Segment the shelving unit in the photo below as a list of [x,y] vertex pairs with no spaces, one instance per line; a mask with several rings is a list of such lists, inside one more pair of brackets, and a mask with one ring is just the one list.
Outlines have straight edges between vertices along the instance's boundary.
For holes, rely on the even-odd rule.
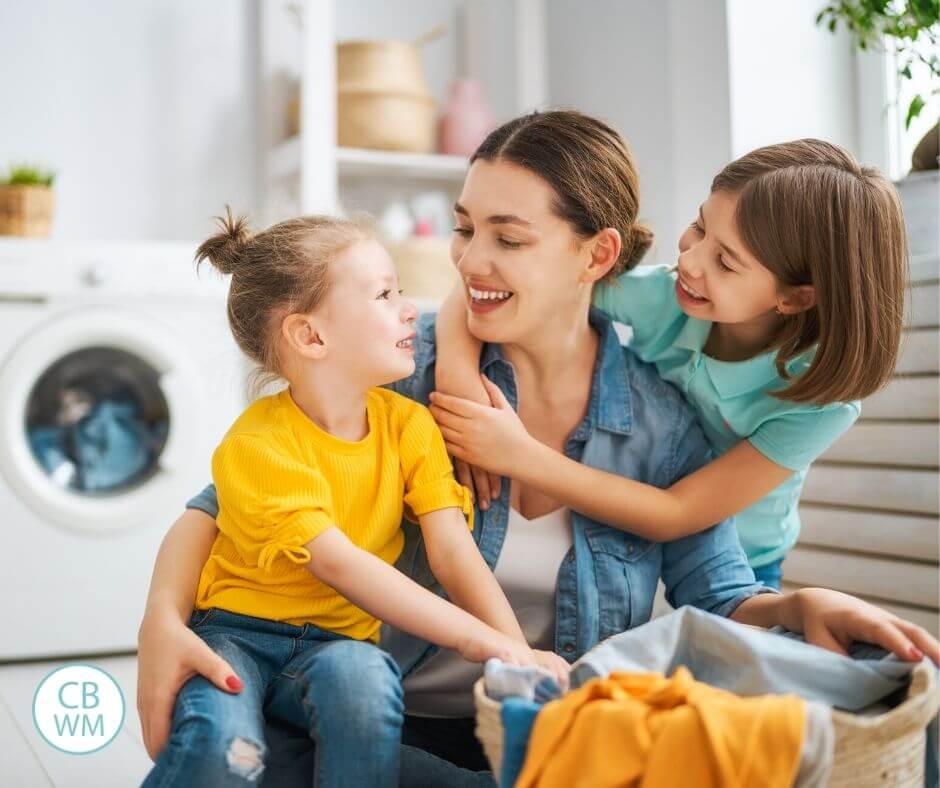
[[[347,177],[410,178],[426,180],[436,180],[445,183],[458,183],[463,180],[467,167],[467,158],[460,156],[437,154],[420,154],[349,148],[336,148],[335,155],[339,179]],[[270,152],[268,160],[268,177],[274,179],[298,177],[301,169],[301,137],[294,137],[279,145]]]
[[[283,84],[283,72],[289,70],[283,42],[296,23],[285,0],[260,4],[258,21],[261,107],[263,148],[259,166],[264,212],[269,221],[300,213],[335,212],[344,204],[347,189],[354,191],[369,183],[371,201],[418,190],[439,189],[456,196],[467,170],[465,157],[338,148],[336,138],[336,15],[340,5],[333,0],[305,0],[301,2],[300,134],[286,141],[277,137],[278,119],[284,117],[288,95]],[[545,104],[547,98],[544,0],[512,0],[511,4],[500,3],[500,18],[513,20],[512,74],[506,74],[515,86],[515,114]],[[463,23],[456,32],[463,55],[463,66],[474,77],[492,40],[486,29],[487,0],[465,0],[460,7]],[[357,196],[350,199],[357,208],[362,201]]]

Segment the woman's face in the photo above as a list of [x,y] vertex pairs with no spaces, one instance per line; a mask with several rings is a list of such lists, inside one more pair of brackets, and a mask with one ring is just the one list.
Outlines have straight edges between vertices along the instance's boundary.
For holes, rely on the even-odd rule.
[[543,330],[550,323],[588,307],[592,284],[578,281],[590,257],[570,225],[553,211],[554,190],[544,180],[530,171],[511,162],[478,160],[471,166],[454,210],[455,225],[451,247],[452,260],[460,273],[468,306],[468,329],[479,340],[494,343],[514,343]]

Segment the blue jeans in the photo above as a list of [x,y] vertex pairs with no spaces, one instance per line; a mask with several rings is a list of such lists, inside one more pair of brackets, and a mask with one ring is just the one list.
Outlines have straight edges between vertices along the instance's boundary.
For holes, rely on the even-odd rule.
[[772,562],[753,569],[757,581],[762,582],[767,586],[779,591],[781,589],[782,575],[782,566],[783,560],[782,558]]
[[301,627],[214,609],[193,612],[189,626],[232,667],[245,685],[239,694],[227,694],[199,675],[188,680],[179,692],[173,714],[171,735],[143,786],[242,786],[260,783],[268,750],[265,735],[266,719],[305,732],[313,742],[312,770],[303,775],[306,786],[360,786],[397,788],[399,780],[403,708],[400,675],[396,662],[375,644],[350,639],[307,624]]

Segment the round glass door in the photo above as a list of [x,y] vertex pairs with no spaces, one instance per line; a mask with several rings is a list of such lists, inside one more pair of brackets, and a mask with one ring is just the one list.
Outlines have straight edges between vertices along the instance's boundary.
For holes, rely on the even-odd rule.
[[166,445],[170,421],[169,407],[159,382],[160,374],[149,362],[126,350],[102,345],[75,350],[60,358],[45,369],[32,387],[27,398],[24,429],[32,455],[45,474],[57,487],[87,496],[105,496],[119,494],[143,484],[157,472],[159,459]]

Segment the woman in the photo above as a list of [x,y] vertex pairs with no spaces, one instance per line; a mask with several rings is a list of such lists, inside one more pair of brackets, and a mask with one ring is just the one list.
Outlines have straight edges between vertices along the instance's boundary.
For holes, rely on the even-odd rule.
[[[709,460],[705,437],[678,393],[619,343],[609,318],[590,307],[594,284],[634,265],[650,243],[650,233],[637,224],[638,186],[634,164],[620,136],[601,122],[574,112],[553,112],[518,118],[493,132],[474,157],[454,213],[461,219],[451,252],[466,287],[470,333],[486,343],[480,369],[507,397],[532,435],[575,460],[658,486],[668,486]],[[534,489],[506,482],[486,512],[476,512],[475,542],[499,579],[530,642],[573,661],[603,639],[648,621],[660,577],[673,606],[690,604],[744,623],[767,627],[781,624],[823,647],[836,649],[856,639],[878,643],[910,660],[922,651],[940,660],[940,645],[922,630],[864,602],[833,591],[811,588],[782,596],[755,582],[730,520],[674,542],[653,543],[564,509]],[[173,698],[183,682],[198,672],[225,689],[233,671],[186,628],[199,574],[216,534],[214,489],[206,488],[168,533],[158,558],[140,638],[139,706],[148,750],[154,756],[165,740]],[[397,631],[387,630],[381,644],[396,657],[406,682],[405,742],[471,770],[486,767],[473,733],[471,686],[478,674],[453,656]],[[434,319],[426,316],[420,321],[415,374],[394,388],[425,405],[434,386]],[[398,566],[419,582],[434,586],[419,533],[412,528]],[[268,766],[283,765],[288,747],[310,752],[301,732],[291,739],[270,732]],[[309,781],[309,763],[300,760],[288,776]],[[429,756],[428,769],[442,766]],[[468,775],[454,772],[453,784]]]

